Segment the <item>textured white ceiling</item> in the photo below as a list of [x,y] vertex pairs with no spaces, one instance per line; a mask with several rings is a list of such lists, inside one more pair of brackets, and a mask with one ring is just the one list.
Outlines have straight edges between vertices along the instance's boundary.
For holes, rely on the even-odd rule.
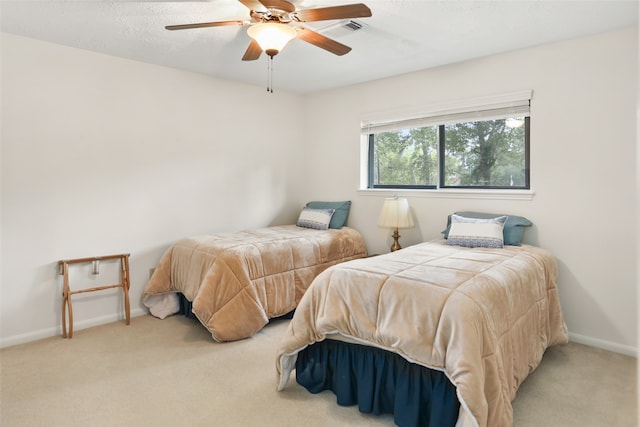
[[[325,34],[353,48],[347,55],[337,56],[300,40],[292,40],[274,60],[274,89],[305,93],[348,85],[555,41],[593,34],[638,24],[638,4],[637,0],[562,1],[540,0],[449,0],[431,1],[409,0],[361,0],[372,9],[372,18],[357,18],[366,27],[358,32],[335,35],[332,31]],[[249,42],[245,27],[230,26],[173,31],[164,30],[165,25],[228,20],[248,20],[248,9],[236,0],[186,1],[151,1],[145,2],[84,0],[14,1],[2,0],[0,28],[5,32],[111,55],[257,85],[265,87],[267,78],[267,55],[262,55],[258,61],[240,61]],[[355,3],[360,0],[293,0],[298,10]],[[305,24],[316,31],[326,32],[340,21],[325,21]]]

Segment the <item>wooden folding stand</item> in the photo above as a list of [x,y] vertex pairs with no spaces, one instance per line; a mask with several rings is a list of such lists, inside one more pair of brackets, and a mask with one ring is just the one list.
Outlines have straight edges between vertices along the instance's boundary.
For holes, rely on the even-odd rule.
[[[130,304],[128,291],[130,286],[129,265],[129,258],[130,254],[117,254],[112,255],[64,260],[59,261],[59,274],[64,276],[62,308],[62,336],[65,338],[72,338],[73,332],[73,316],[71,300],[71,295],[81,293],[97,291],[119,287],[123,289],[126,323],[128,326],[130,323]],[[71,291],[69,285],[69,265],[81,263],[92,263],[92,274],[98,274],[100,261],[112,260],[119,259],[121,264],[120,275],[121,282],[117,284],[102,286]],[[67,329],[66,322],[67,312],[69,319],[69,330],[67,335]]]

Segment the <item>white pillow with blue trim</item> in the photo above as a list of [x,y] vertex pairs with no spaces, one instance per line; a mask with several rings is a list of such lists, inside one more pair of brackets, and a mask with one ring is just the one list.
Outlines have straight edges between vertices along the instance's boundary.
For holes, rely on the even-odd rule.
[[449,231],[447,242],[450,245],[460,246],[473,248],[477,247],[498,248],[502,248],[504,244],[503,228],[508,216],[503,216],[487,219],[463,217],[452,213],[451,220],[451,227]]
[[327,230],[329,226],[332,217],[336,209],[317,209],[305,207],[300,214],[296,226],[321,230]]

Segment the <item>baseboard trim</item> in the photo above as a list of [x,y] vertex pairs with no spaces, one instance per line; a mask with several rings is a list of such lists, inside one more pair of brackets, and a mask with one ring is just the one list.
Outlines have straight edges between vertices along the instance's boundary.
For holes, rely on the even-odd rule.
[[[0,340],[0,348],[8,347],[54,336],[59,335],[61,336],[61,326],[57,326],[36,331],[9,337]],[[74,322],[73,327],[75,331],[101,325],[118,321],[123,320],[122,313],[115,313],[110,315]],[[148,313],[144,308],[131,309],[131,318],[136,317],[148,314]]]
[[[638,353],[637,348],[607,341],[569,332],[569,341],[598,348],[638,358]],[[54,336],[62,334],[60,327],[54,327],[10,337],[0,340],[0,348],[8,347]],[[110,315],[74,322],[74,330],[79,330],[110,323],[117,321],[122,320],[120,313],[115,313]],[[131,317],[136,317],[149,314],[144,308],[138,308],[131,311]]]
[[598,348],[605,350],[614,352],[630,356],[637,358],[638,354],[637,348],[630,346],[620,344],[594,338],[569,332],[569,340],[576,343]]

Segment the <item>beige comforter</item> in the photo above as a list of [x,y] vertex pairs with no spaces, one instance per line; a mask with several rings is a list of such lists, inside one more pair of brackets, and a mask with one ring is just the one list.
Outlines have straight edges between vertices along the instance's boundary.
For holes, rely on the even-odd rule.
[[322,271],[337,263],[366,256],[366,246],[360,233],[349,227],[322,231],[288,225],[239,232],[212,234],[183,239],[171,246],[163,256],[144,290],[143,301],[154,315],[153,304],[159,301],[155,296],[181,292],[192,304],[192,311],[217,341],[229,341],[250,337],[268,323],[268,319],[286,314],[295,308],[312,280]]
[[444,239],[416,245],[387,255],[358,260],[332,267],[319,275],[307,291],[299,305],[279,348],[276,364],[279,379],[278,390],[284,388],[295,365],[297,353],[305,347],[326,338],[341,337],[398,353],[412,362],[444,372],[456,387],[464,418],[479,426],[499,427],[512,425],[512,401],[520,384],[539,364],[546,348],[550,345],[567,342],[567,329],[562,317],[556,285],[557,269],[555,259],[545,250],[532,246],[507,246],[503,249],[471,249],[446,245]]

